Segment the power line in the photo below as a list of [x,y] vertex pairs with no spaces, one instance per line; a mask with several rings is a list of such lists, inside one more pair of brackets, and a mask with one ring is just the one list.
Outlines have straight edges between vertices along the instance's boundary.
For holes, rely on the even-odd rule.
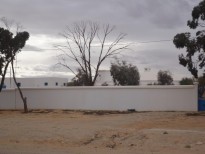
[[139,42],[135,42],[138,43],[152,43],[165,42],[169,42],[174,40],[172,39],[168,40],[159,40],[151,41]]
[[[157,40],[149,41],[135,42],[130,43],[130,45],[137,44],[146,44],[153,43],[168,42],[173,41],[173,39],[169,39],[165,40]],[[58,48],[37,48],[39,49],[31,50],[27,50],[29,49],[25,50],[23,48],[23,51],[38,51],[53,50],[58,50]],[[95,46],[91,46],[94,47],[101,47],[101,45],[93,45]],[[120,43],[117,45],[127,45],[124,43]],[[61,47],[61,49],[66,49],[66,47]],[[111,46],[107,44],[106,44],[103,46]],[[79,47],[75,47],[73,48],[77,48]]]

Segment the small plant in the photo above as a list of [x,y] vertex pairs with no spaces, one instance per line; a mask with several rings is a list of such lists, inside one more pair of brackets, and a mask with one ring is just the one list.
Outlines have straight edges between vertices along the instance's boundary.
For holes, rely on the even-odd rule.
[[105,82],[100,85],[102,86],[108,86],[108,84],[109,83]]

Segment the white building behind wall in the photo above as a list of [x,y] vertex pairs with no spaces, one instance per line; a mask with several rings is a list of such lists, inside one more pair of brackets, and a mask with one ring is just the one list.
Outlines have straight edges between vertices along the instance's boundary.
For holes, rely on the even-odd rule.
[[[38,88],[49,87],[62,87],[67,85],[68,79],[66,78],[50,77],[44,77],[40,78],[17,78],[17,81],[20,86],[20,87],[31,88],[40,87]],[[14,82],[13,78],[6,78],[4,82],[4,86],[3,87],[4,89],[15,88],[16,86]]]
[[114,84],[112,77],[109,70],[99,70],[99,74],[96,81],[95,86],[101,86],[101,85],[106,83],[108,86],[113,86]]

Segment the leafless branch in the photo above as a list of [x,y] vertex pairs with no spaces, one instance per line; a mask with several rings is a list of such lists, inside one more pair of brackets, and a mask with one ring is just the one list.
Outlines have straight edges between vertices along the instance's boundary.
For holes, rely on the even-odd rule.
[[198,23],[200,27],[205,27],[205,24],[203,23]]
[[77,75],[68,65],[64,64],[59,62],[59,63],[56,64],[59,65],[60,65],[68,69],[75,75]]
[[1,21],[8,30],[10,31],[10,29],[12,26],[14,22],[13,20],[9,20],[5,17],[3,17],[0,19]]
[[[95,83],[101,63],[107,58],[116,54],[120,53],[121,50],[125,49],[129,46],[127,44],[123,45],[123,46],[119,44],[121,41],[125,36],[125,34],[119,34],[115,40],[107,47],[106,40],[107,40],[109,35],[114,31],[115,27],[108,24],[103,26],[101,31],[100,32],[100,27],[97,23],[91,22],[80,22],[82,23],[77,23],[73,24],[73,27],[67,26],[65,30],[61,35],[66,39],[66,42],[67,46],[62,49],[62,47],[58,46],[58,49],[63,53],[61,56],[61,65],[67,68],[73,72],[74,74],[74,71],[65,63],[65,59],[62,59],[63,55],[77,62],[81,69],[85,74],[86,77],[89,81],[90,85],[93,85]],[[97,64],[95,67],[92,63],[92,54],[93,50],[92,45],[94,41],[99,41],[100,45],[98,60]],[[92,73],[93,69],[95,74]],[[76,47],[78,48],[74,48],[74,46]]]

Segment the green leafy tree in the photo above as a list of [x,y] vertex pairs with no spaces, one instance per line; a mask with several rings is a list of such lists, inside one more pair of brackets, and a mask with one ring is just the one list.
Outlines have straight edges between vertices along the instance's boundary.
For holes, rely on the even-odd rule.
[[115,63],[111,63],[111,70],[110,68],[111,75],[113,78],[114,84],[117,85],[121,85],[125,86],[126,85],[139,85],[140,77],[140,75],[137,67],[132,65],[133,64],[127,64],[126,60],[121,62],[118,60],[117,59]]
[[1,92],[4,84],[5,76],[7,72],[8,67],[12,60],[11,54],[12,56],[12,51],[8,50],[10,49],[10,43],[9,43],[12,39],[12,35],[13,35],[10,31],[1,27],[0,28],[0,69],[1,81],[0,90]]
[[182,78],[179,82],[180,85],[193,85],[193,80],[194,79],[190,78],[184,77],[186,78]]
[[171,74],[170,71],[162,71],[161,69],[158,73],[157,77],[158,79],[158,85],[173,85],[173,79]]
[[13,78],[16,85],[19,91],[19,92],[24,104],[24,110],[27,114],[28,110],[27,105],[26,98],[24,98],[23,94],[16,80],[14,68],[14,61],[16,56],[21,50],[25,45],[29,37],[29,33],[25,31],[23,32],[18,32],[18,25],[17,28],[16,35],[13,34],[10,30],[10,28],[6,18],[3,18],[2,20],[6,27],[6,29],[2,27],[0,27],[0,71],[1,79],[0,92],[1,92],[3,87],[5,78],[7,71],[9,65],[11,65],[12,70],[13,74]]
[[204,71],[205,61],[205,30],[202,28],[205,27],[205,0],[202,0],[198,5],[193,8],[192,15],[192,20],[188,20],[187,25],[192,29],[200,29],[196,32],[196,36],[193,37],[189,32],[177,34],[174,38],[173,43],[175,44],[176,48],[180,49],[185,48],[186,50],[186,54],[180,54],[179,57],[179,61],[181,65],[188,68],[188,69],[195,78],[198,78],[198,69],[200,69]]

